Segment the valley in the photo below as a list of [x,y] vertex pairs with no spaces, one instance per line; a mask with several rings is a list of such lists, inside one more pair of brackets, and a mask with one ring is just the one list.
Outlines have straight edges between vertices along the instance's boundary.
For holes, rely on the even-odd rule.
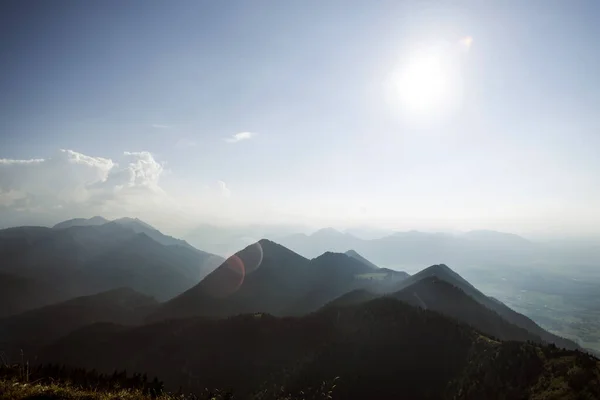
[[497,298],[514,309],[530,317],[546,329],[558,335],[574,340],[582,346],[600,352],[600,274],[594,269],[578,267],[566,268],[545,265],[541,266],[506,267],[476,268],[465,269],[463,275],[488,295]]

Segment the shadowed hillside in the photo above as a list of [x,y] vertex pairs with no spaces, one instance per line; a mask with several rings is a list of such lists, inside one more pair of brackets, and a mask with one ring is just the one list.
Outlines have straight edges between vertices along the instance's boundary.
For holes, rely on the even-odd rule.
[[143,319],[158,303],[152,298],[127,288],[120,288],[90,296],[80,297],[13,316],[0,319],[0,348],[8,353],[12,349],[14,354],[21,350],[28,354],[35,351],[40,346],[48,344],[69,333],[90,324],[101,322],[108,322],[125,325],[134,325],[140,323]]
[[[283,386],[292,393],[298,393],[304,388],[339,377],[334,394],[339,399],[389,398],[434,399],[453,398],[480,399],[482,394],[502,391],[510,394],[507,398],[526,398],[551,392],[554,382],[560,382],[570,394],[591,398],[600,392],[598,361],[580,352],[561,351],[550,347],[541,348],[527,343],[499,342],[489,339],[469,327],[434,312],[417,308],[388,297],[353,306],[332,307],[301,318],[277,318],[266,314],[246,315],[221,320],[191,319],[176,320],[104,334],[93,334],[93,327],[72,334],[46,349],[40,359],[111,372],[118,365],[130,371],[144,371],[164,380],[167,389],[182,387],[186,390],[200,390],[206,387],[226,388],[236,394],[236,398],[245,398],[266,388]],[[568,371],[580,371],[573,378]],[[516,368],[523,373],[508,373]],[[561,369],[554,369],[553,365],[562,365]]]
[[311,261],[276,243],[264,239],[235,254],[193,288],[163,305],[151,316],[151,320],[199,316],[221,317],[254,312],[269,313],[275,315],[300,315],[317,310],[328,302],[345,293],[357,289],[367,289],[382,293],[392,290],[398,282],[405,278],[405,273],[381,269],[375,271],[363,261],[342,253],[327,252]]
[[137,233],[131,228],[115,221],[99,225],[93,224],[84,226],[74,225],[63,228],[23,227],[0,230],[0,288],[9,288],[0,292],[2,303],[0,317],[80,296],[127,286],[162,300],[167,300],[190,288],[222,262],[221,258],[195,249],[190,246],[160,244],[144,233]]
[[560,347],[575,349],[579,347],[575,343],[571,341],[552,334],[546,331],[529,318],[511,309],[501,302],[485,295],[444,264],[432,266],[423,270],[400,283],[398,287],[401,290],[427,277],[435,277],[441,280],[445,281],[458,288],[475,300],[489,309],[495,312],[507,321],[526,330],[546,342],[553,343]]

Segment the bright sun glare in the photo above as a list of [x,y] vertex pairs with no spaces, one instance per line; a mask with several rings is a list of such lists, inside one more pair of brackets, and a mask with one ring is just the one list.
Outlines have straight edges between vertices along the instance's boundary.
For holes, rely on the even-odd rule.
[[400,105],[408,117],[430,117],[439,116],[450,113],[460,106],[462,94],[462,82],[459,65],[461,56],[470,49],[472,38],[468,37],[459,41],[458,46],[454,45],[437,47],[422,48],[408,56],[404,60],[394,72],[392,76],[392,98],[395,98],[394,102]]
[[422,113],[432,111],[439,107],[447,95],[449,85],[447,71],[440,57],[433,55],[421,55],[412,59],[400,74],[397,83],[397,88],[401,100],[404,106],[411,111]]

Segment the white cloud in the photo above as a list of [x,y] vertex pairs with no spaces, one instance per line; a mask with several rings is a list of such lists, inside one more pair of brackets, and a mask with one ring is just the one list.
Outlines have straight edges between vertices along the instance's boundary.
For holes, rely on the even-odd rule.
[[52,210],[64,210],[74,215],[78,214],[87,215],[99,213],[106,214],[124,214],[171,201],[159,185],[160,179],[164,171],[163,164],[155,160],[150,152],[124,152],[121,164],[107,158],[90,156],[70,150],[60,150],[51,157],[44,159],[18,160],[0,159],[0,208],[5,208],[17,212],[52,212]]
[[138,217],[159,227],[178,227],[218,218],[227,218],[239,220],[238,211],[239,199],[234,198],[231,189],[225,181],[213,180],[209,183],[193,179],[184,181],[176,176],[167,174],[165,163],[157,159],[148,151],[124,152],[120,157],[110,158],[91,156],[71,150],[58,150],[49,157],[36,159],[0,159],[0,228],[21,225],[51,225],[61,220],[79,217],[91,217],[98,214],[110,219],[126,216]]
[[151,127],[157,129],[172,129],[172,126],[163,124],[152,124]]
[[217,186],[221,195],[224,197],[229,198],[231,195],[231,190],[227,187],[226,183],[220,180],[218,181],[217,182]]
[[250,139],[256,135],[255,133],[246,131],[244,132],[240,132],[231,136],[231,137],[226,138],[225,141],[229,143],[236,143],[243,140],[247,140]]
[[36,159],[22,160],[4,159],[0,159],[0,165],[13,165],[32,164],[36,164],[45,161],[44,159]]

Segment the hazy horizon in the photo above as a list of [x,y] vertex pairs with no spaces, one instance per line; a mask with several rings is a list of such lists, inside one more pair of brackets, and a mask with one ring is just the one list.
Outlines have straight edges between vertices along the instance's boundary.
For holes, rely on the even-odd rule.
[[[563,244],[574,243],[585,244],[594,243],[600,240],[600,236],[592,235],[585,235],[581,236],[560,234],[555,235],[549,234],[522,233],[496,230],[492,229],[449,230],[435,229],[387,228],[368,225],[325,226],[305,225],[300,224],[252,223],[243,224],[237,223],[223,223],[202,221],[185,224],[179,221],[175,223],[150,223],[151,226],[165,234],[186,240],[192,238],[196,235],[215,230],[219,231],[225,235],[217,239],[222,241],[223,246],[230,240],[243,238],[248,244],[253,243],[261,239],[277,240],[287,238],[300,234],[308,236],[330,230],[362,240],[374,240],[401,233],[416,233],[449,235],[458,237],[469,233],[486,232],[514,235],[532,242],[549,243],[561,240]],[[134,215],[124,215],[107,218],[102,215],[93,215],[87,216],[75,215],[63,219],[55,216],[38,222],[0,225],[0,229],[13,228],[23,226],[34,226],[51,227],[62,222],[78,219],[88,219],[99,217],[107,219],[109,222],[123,218],[139,218],[145,223],[150,221]],[[240,249],[235,246],[240,244],[233,241],[228,252],[234,252]],[[197,247],[202,248],[202,242],[191,243]]]
[[527,238],[600,238],[599,127],[600,82],[595,73],[600,66],[599,27],[595,22],[600,13],[600,4],[592,1],[564,2],[381,2],[194,2],[129,1],[28,3],[13,1],[0,5],[0,52],[5,56],[0,81],[0,228],[21,225],[50,225],[73,217],[138,217],[166,233],[182,237],[200,224],[244,227],[254,225],[304,229],[307,233],[320,228],[457,232],[485,229],[518,234]]

